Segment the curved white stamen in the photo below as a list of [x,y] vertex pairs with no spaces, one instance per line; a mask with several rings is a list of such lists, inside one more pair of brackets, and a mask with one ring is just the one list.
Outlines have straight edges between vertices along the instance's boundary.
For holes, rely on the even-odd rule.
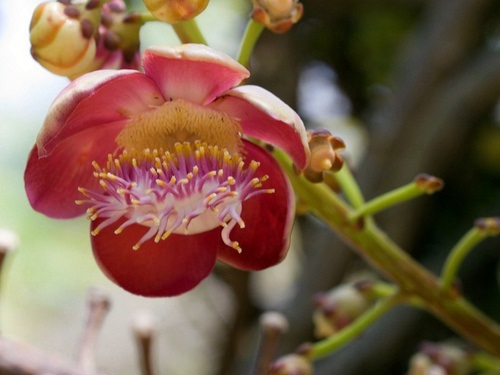
[[193,234],[207,231],[222,225],[221,238],[225,244],[241,252],[238,242],[230,240],[230,233],[236,224],[242,229],[246,226],[241,216],[242,204],[245,200],[260,194],[274,193],[274,189],[263,189],[262,184],[269,176],[255,177],[259,162],[251,161],[247,169],[240,155],[230,155],[227,150],[197,142],[193,145],[176,143],[174,152],[164,152],[160,150],[145,150],[141,153],[125,151],[116,159],[109,155],[106,168],[102,168],[94,162],[95,175],[98,179],[103,191],[94,191],[83,188],[78,189],[86,199],[78,200],[77,204],[88,204],[92,206],[86,211],[90,220],[103,219],[91,234],[96,235],[104,228],[124,219],[115,231],[117,235],[132,224],[139,224],[150,228],[132,248],[136,250],[147,241],[152,239],[156,242],[168,238],[172,233],[181,234]]

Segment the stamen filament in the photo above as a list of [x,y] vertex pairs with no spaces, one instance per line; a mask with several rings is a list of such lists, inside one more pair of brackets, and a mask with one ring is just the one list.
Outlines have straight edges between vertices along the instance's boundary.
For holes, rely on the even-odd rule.
[[241,216],[243,202],[260,194],[272,194],[276,190],[262,188],[264,182],[268,180],[268,175],[255,176],[260,164],[251,160],[247,169],[241,156],[237,154],[231,155],[227,150],[196,141],[193,145],[186,143],[176,143],[172,152],[146,149],[142,152],[124,150],[118,158],[113,158],[110,154],[105,168],[100,167],[96,162],[92,163],[102,191],[78,188],[84,199],[77,200],[77,204],[88,204],[87,216],[91,221],[102,219],[92,231],[92,235],[97,235],[105,228],[119,221],[120,225],[114,230],[114,234],[121,234],[128,226],[141,225],[149,228],[143,236],[132,246],[136,250],[150,239],[157,243],[175,233],[185,235],[203,232],[222,226],[221,237],[226,245],[241,252],[239,242],[231,240],[230,233],[237,224],[242,230],[246,225]]

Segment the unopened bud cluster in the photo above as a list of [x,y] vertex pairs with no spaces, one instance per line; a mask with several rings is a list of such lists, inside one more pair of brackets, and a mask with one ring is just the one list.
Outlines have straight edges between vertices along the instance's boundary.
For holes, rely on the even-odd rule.
[[492,236],[499,235],[500,233],[500,217],[489,217],[485,218],[480,218],[476,220],[474,224],[477,229],[487,235]]
[[410,367],[407,375],[431,375],[435,374],[448,375],[466,375],[471,373],[471,358],[465,350],[457,346],[449,344],[437,344],[426,342],[421,347],[418,353],[413,356],[410,361]]
[[376,300],[370,288],[371,282],[358,282],[339,285],[327,293],[316,295],[315,302],[316,306],[313,315],[313,320],[315,328],[315,336],[318,338],[324,338],[329,337],[350,324],[370,308]]
[[261,23],[270,30],[276,33],[283,33],[287,31],[296,23],[300,20],[303,14],[303,5],[296,0],[253,0],[253,9],[252,16],[255,21]]
[[90,0],[83,2],[65,0],[44,2],[35,9],[30,25],[31,54],[40,64],[53,73],[73,79],[81,75],[94,70],[108,68],[138,68],[139,54],[139,31],[141,24],[140,19],[133,14],[128,14],[123,0]]
[[440,190],[444,187],[444,183],[442,179],[432,176],[425,174],[420,174],[415,177],[414,181],[421,190],[428,194],[432,194]]
[[139,49],[140,45],[139,34],[142,23],[138,13],[128,13],[125,4],[122,0],[111,0],[103,6],[101,14],[101,24],[99,27],[98,49],[96,58],[100,61],[100,65],[99,69],[138,69],[140,64],[140,58]]
[[345,145],[342,139],[334,136],[327,130],[315,130],[311,131],[308,131],[308,141],[311,152],[311,157],[309,165],[303,172],[305,178],[312,182],[322,182],[324,179],[324,172],[329,171],[336,172],[343,166],[344,160],[338,151],[344,149]]

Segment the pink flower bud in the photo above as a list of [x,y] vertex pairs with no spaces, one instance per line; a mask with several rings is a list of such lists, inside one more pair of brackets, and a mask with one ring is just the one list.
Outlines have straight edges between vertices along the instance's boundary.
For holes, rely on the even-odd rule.
[[290,354],[278,359],[277,361],[272,364],[269,373],[271,375],[313,375],[313,367],[309,359],[302,355],[296,354]]
[[84,4],[80,6],[58,2],[46,2],[41,4],[35,9],[30,26],[31,54],[40,64],[53,73],[73,79],[93,69],[94,58],[96,53],[96,44],[97,26],[100,21],[100,9],[85,9]]
[[425,342],[417,353],[413,355],[410,361],[410,366],[408,375],[430,375],[434,374],[449,375],[465,375],[470,373],[471,369],[471,356],[463,349],[455,345],[444,343],[439,344],[435,343]]
[[299,21],[303,14],[303,5],[296,0],[253,0],[254,8],[252,15],[254,20],[265,25],[270,30],[276,33],[282,33],[288,31],[291,27],[291,26]]
[[315,336],[319,338],[325,338],[334,334],[352,322],[370,308],[373,303],[373,297],[368,293],[364,293],[364,289],[355,284],[344,284],[337,287],[328,292],[317,297],[316,302],[317,306],[313,315],[313,319],[315,326]]
[[144,0],[144,3],[147,8],[154,16],[163,21],[170,23],[175,23],[192,19],[202,12],[208,4],[209,0]]

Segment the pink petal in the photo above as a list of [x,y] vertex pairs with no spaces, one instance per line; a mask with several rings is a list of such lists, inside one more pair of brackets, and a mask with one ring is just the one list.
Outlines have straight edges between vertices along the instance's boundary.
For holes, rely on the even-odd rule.
[[249,74],[248,70],[227,55],[203,45],[193,44],[186,44],[178,47],[150,47],[143,54],[143,64],[145,73],[155,81],[161,89],[166,99],[183,99],[200,104],[206,104],[214,100],[217,96],[240,83],[243,79],[248,78]]
[[298,167],[302,169],[308,165],[310,154],[306,132],[302,121],[295,111],[269,91],[257,86],[246,85],[230,90],[210,105],[210,107],[226,113],[235,118],[239,119],[246,135],[260,139],[283,150],[288,153]]
[[115,123],[85,130],[66,138],[54,148],[51,154],[45,157],[39,157],[37,146],[33,148],[30,154],[25,172],[25,186],[29,202],[35,210],[53,218],[72,218],[83,214],[87,208],[76,204],[75,200],[84,198],[82,194],[76,190],[80,187],[100,189],[98,181],[93,175],[94,170],[91,163],[95,160],[102,166],[107,158],[108,154],[114,152],[116,148],[115,137],[122,128],[122,123]]
[[237,226],[231,231],[230,238],[238,242],[242,250],[241,254],[227,246],[221,246],[218,255],[219,259],[237,268],[245,270],[260,270],[275,265],[283,260],[289,248],[289,240],[295,212],[295,199],[288,180],[275,160],[267,151],[255,145],[245,142],[245,148],[247,152],[247,160],[255,160],[261,162],[257,172],[259,176],[267,174],[269,178],[264,187],[276,189],[274,194],[261,194],[249,199],[243,203],[242,218],[245,223],[245,228],[241,229]]
[[[149,228],[137,224],[128,227],[119,235],[114,234],[114,230],[121,224],[117,223],[103,229],[99,234],[91,238],[92,247],[96,261],[108,278],[129,292],[140,295],[152,297],[174,296],[190,290],[200,283],[210,272],[214,266],[216,259],[217,245],[220,238],[220,229],[193,235],[179,235],[173,234],[165,240],[156,243],[151,240],[146,242],[137,251],[131,248]],[[90,225],[94,229],[99,223],[98,219]]]
[[138,113],[149,110],[151,106],[160,105],[165,102],[162,95],[152,80],[140,72],[133,70],[122,70],[116,71],[102,70],[89,73],[75,80],[58,95],[48,112],[42,128],[37,139],[37,147],[41,156],[47,155],[65,138],[88,128],[118,121],[124,121]]

